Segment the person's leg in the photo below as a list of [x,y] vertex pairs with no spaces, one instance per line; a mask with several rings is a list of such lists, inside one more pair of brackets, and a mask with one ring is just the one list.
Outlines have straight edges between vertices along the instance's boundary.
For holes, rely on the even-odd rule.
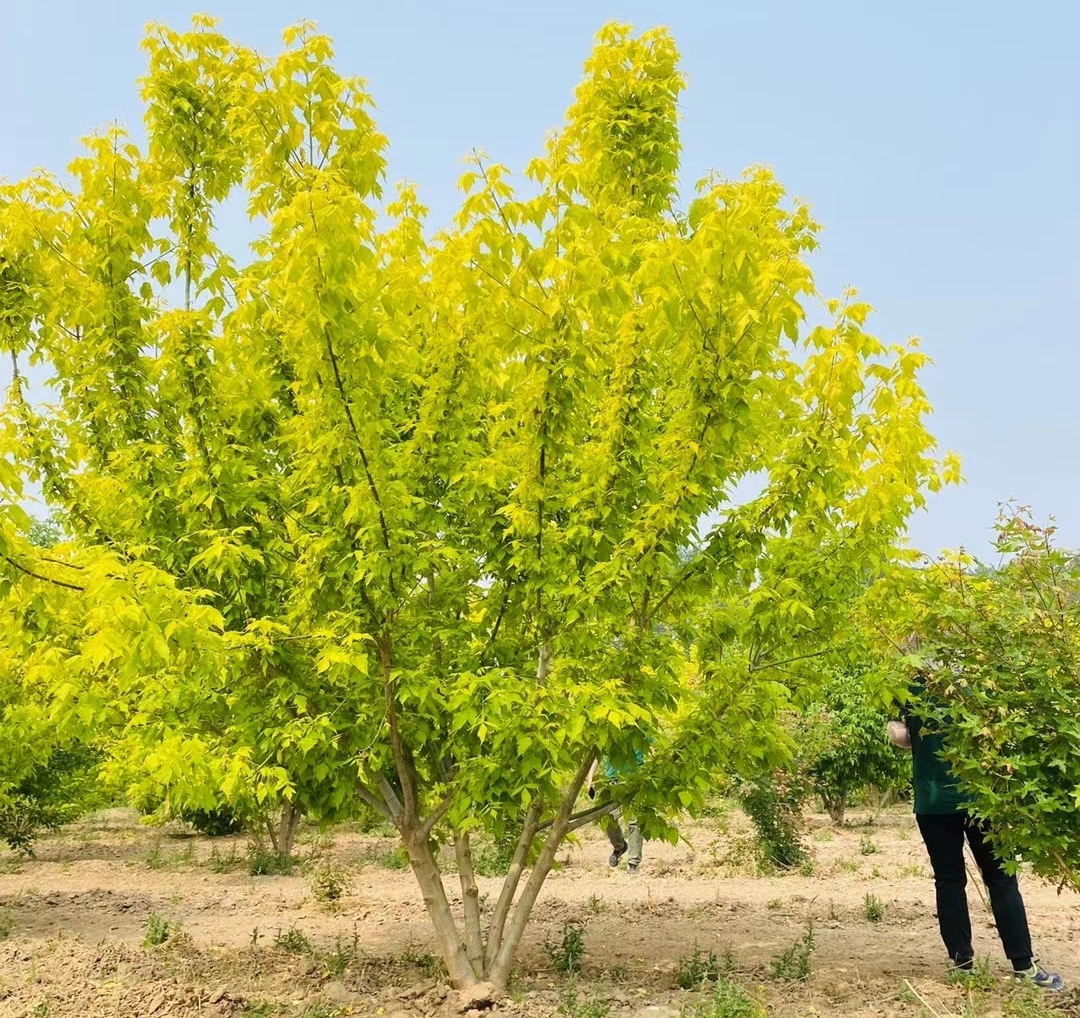
[[629,851],[627,857],[628,868],[633,872],[637,870],[641,863],[643,856],[643,837],[636,817],[629,820],[627,838]]
[[1032,966],[1032,946],[1025,907],[1015,875],[1008,875],[985,839],[986,827],[975,820],[969,820],[966,829],[968,841],[974,858],[979,867],[988,890],[997,930],[1006,954],[1016,971],[1028,971]]
[[627,842],[623,835],[619,821],[621,810],[616,809],[613,813],[606,817],[603,822],[603,827],[612,846],[613,850],[609,858],[609,866],[617,867],[622,855],[626,853],[628,848]]
[[917,816],[918,825],[929,856],[934,875],[939,929],[951,961],[961,967],[970,967],[973,956],[971,925],[966,894],[966,873],[963,856],[965,815],[957,814],[921,814]]

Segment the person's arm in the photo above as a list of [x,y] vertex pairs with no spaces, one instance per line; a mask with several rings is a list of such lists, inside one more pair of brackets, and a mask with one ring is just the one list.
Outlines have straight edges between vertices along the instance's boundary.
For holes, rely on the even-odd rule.
[[594,799],[595,795],[594,778],[599,765],[599,758],[595,758],[588,772],[585,783],[589,797]]

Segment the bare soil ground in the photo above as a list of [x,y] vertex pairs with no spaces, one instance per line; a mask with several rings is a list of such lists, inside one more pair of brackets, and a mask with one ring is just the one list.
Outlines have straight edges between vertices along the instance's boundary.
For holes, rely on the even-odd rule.
[[[298,869],[290,876],[249,876],[244,837],[210,839],[142,826],[132,812],[111,809],[40,842],[35,860],[0,854],[0,936],[0,1016],[122,1018],[253,1015],[322,1018],[345,1014],[416,1018],[456,1013],[456,997],[441,978],[419,894],[408,869],[400,869],[393,839],[338,829],[326,835],[305,831]],[[648,842],[641,874],[609,869],[607,840],[592,828],[564,852],[538,903],[509,999],[495,1012],[508,1018],[672,1016],[702,997],[678,986],[679,965],[697,949],[734,963],[734,976],[776,1016],[894,1017],[919,1015],[1001,1015],[1012,993],[991,920],[974,880],[969,888],[978,952],[990,960],[1001,984],[974,992],[946,983],[927,860],[912,817],[896,808],[870,822],[864,815],[840,831],[822,817],[811,818],[811,863],[795,874],[758,876],[746,823],[738,812],[688,825],[676,847]],[[1040,958],[1080,986],[1080,900],[1026,876],[1022,883]],[[565,978],[552,967],[544,941],[560,942],[566,922],[582,924],[585,951],[574,1003]],[[777,979],[772,963],[804,934],[813,927],[812,975],[806,982]],[[329,866],[348,883],[338,902],[319,901],[314,876]],[[170,925],[161,946],[144,946],[150,916]],[[1059,1001],[1065,1013],[1080,1015],[1080,1005],[1070,995]],[[877,922],[868,916],[869,895],[885,910]],[[497,895],[498,881],[482,879],[481,894]]]

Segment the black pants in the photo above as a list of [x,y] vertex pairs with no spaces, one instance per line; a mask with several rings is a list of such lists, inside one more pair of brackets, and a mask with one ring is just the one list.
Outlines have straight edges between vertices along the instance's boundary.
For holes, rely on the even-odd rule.
[[922,814],[917,816],[918,825],[929,855],[934,874],[938,917],[942,938],[953,962],[964,961],[973,957],[971,925],[965,888],[967,880],[964,856],[965,835],[986,884],[995,921],[1006,955],[1019,968],[1031,965],[1032,947],[1024,903],[1015,876],[1008,875],[984,838],[986,827],[963,812],[949,814]]

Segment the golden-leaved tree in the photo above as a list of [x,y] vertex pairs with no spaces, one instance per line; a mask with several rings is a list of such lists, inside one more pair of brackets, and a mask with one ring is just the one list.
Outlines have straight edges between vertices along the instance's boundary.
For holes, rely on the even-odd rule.
[[[44,173],[0,191],[1,345],[53,367],[55,403],[34,407],[18,383],[6,404],[8,455],[63,514],[80,564],[112,584],[108,611],[73,641],[28,650],[57,724],[98,726],[118,760],[146,757],[138,779],[163,787],[173,803],[281,810],[277,846],[288,852],[297,815],[331,819],[361,797],[399,830],[451,978],[477,1000],[503,989],[534,902],[567,834],[630,798],[649,835],[670,835],[674,816],[701,803],[716,775],[783,753],[777,717],[802,662],[826,647],[849,599],[890,557],[908,516],[955,467],[935,459],[915,346],[886,347],[863,330],[870,309],[852,296],[829,304],[830,326],[804,327],[817,225],[766,169],[704,179],[686,202],[679,199],[678,53],[667,32],[604,27],[563,125],[516,185],[504,167],[474,156],[453,225],[434,233],[412,186],[384,198],[385,148],[364,83],[334,70],[330,42],[307,24],[287,31],[282,55],[270,59],[222,38],[211,19],[197,17],[192,31],[150,30],[144,150],[117,129],[92,138],[66,181]],[[479,831],[516,845],[492,907],[482,909],[470,852]],[[260,235],[246,261],[225,255],[213,221],[221,202],[242,192]],[[648,753],[636,776],[577,805],[593,760],[623,761]],[[454,845],[462,905],[453,907],[439,870],[439,843]],[[18,585],[45,589],[66,567],[25,560]],[[154,598],[131,586],[136,570],[152,570]],[[86,589],[84,610],[101,614],[101,595]]]

